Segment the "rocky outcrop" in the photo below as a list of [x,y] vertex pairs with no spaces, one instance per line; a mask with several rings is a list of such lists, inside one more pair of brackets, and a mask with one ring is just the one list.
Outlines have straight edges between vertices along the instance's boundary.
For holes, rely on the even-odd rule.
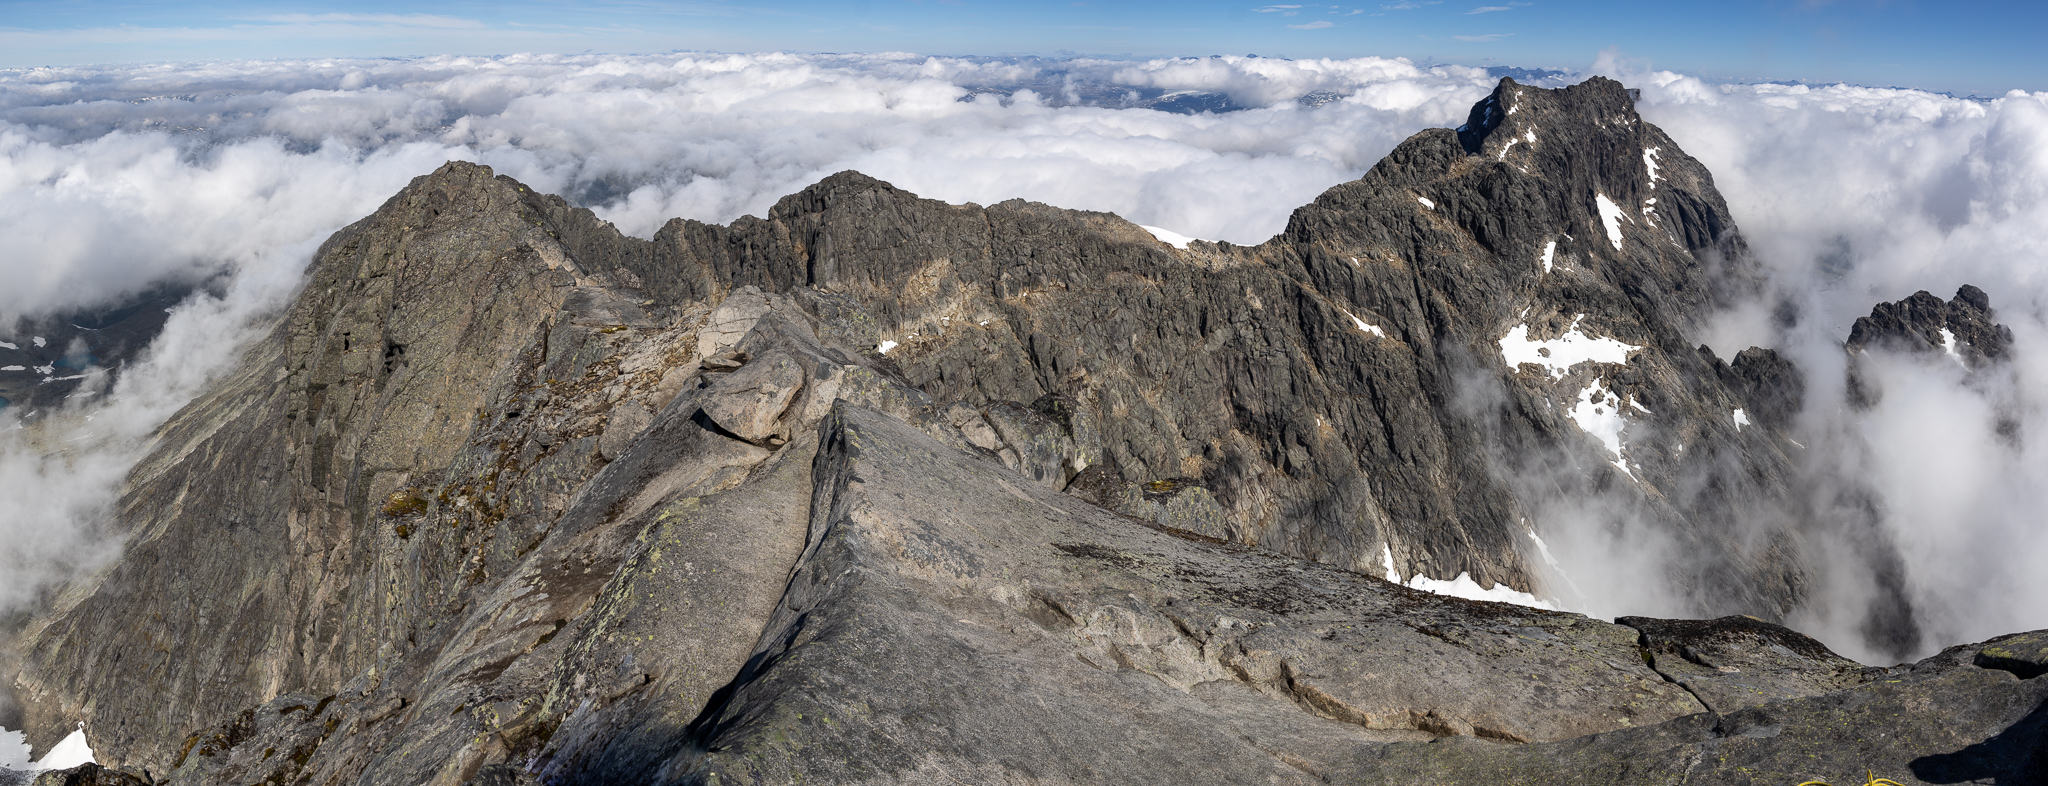
[[[2008,357],[2013,337],[2010,329],[1996,322],[1987,294],[1975,286],[1963,285],[1952,299],[1946,302],[1923,290],[1897,302],[1877,304],[1869,316],[1857,318],[1845,347],[1849,355],[1847,386],[1850,403],[1865,408],[1876,406],[1884,393],[1865,366],[1871,351],[1922,358],[1946,357],[1979,379],[1997,374]],[[1999,428],[2007,437],[2017,439],[2018,419],[2003,418]]]
[[1361,179],[1329,190],[1265,245],[1167,244],[1118,217],[1023,203],[948,206],[845,172],[726,227],[676,220],[645,242],[483,167],[451,162],[322,246],[299,298],[236,372],[168,422],[119,502],[124,558],[70,586],[20,634],[14,690],[39,746],[83,720],[102,763],[185,783],[522,783],[994,780],[1484,780],[1505,772],[1736,772],[1809,755],[1759,728],[1804,746],[1844,745],[1837,724],[1878,722],[1878,708],[1956,699],[1953,729],[1909,728],[1892,756],[1955,756],[2021,773],[2031,760],[1966,752],[2036,727],[2028,638],[1943,656],[1906,671],[1868,671],[1764,620],[1608,622],[1411,591],[1379,577],[1458,576],[1551,594],[1523,551],[1549,520],[1597,505],[1687,547],[1676,571],[1703,611],[1774,619],[1800,602],[1805,570],[1785,425],[1805,394],[1798,371],[1763,349],[1723,364],[1688,339],[1716,304],[1754,289],[1752,266],[1706,171],[1638,117],[1621,85],[1602,79],[1557,92],[1503,82],[1463,129],[1420,133]]
[[1723,385],[1746,405],[1744,418],[1784,432],[1794,427],[1793,419],[1803,410],[1806,402],[1806,382],[1803,372],[1788,360],[1773,350],[1754,347],[1739,352],[1732,363],[1722,361],[1703,345],[1699,349],[1703,357],[1712,364]]
[[152,786],[150,781],[131,773],[105,768],[96,764],[88,763],[71,769],[43,773],[33,780],[34,786]]
[[1817,641],[1789,629],[1747,617],[1735,616],[1711,620],[1667,620],[1637,617],[1620,617],[1615,622],[1638,630],[1646,662],[1664,678],[1685,688],[1709,710],[1723,715],[1774,701],[1826,694],[1861,684],[1882,672],[1841,657]]
[[1927,352],[1941,351],[1973,368],[2005,359],[2013,339],[2010,329],[1997,323],[1987,294],[1975,286],[1965,285],[1946,303],[1923,289],[1904,300],[1876,305],[1870,315],[1856,319],[1847,342],[1848,350],[1854,352],[1874,347],[1896,351]]
[[[169,765],[160,737],[169,728],[199,728],[265,698],[306,685],[338,685],[372,666],[385,651],[430,635],[478,576],[512,558],[588,473],[588,425],[559,419],[531,432],[517,424],[483,437],[483,405],[505,413],[555,399],[537,378],[550,373],[576,381],[590,359],[575,352],[596,330],[578,328],[569,300],[578,273],[546,231],[525,218],[520,189],[477,168],[451,168],[402,194],[325,244],[300,298],[236,371],[164,426],[156,449],[134,470],[120,502],[118,524],[129,536],[124,559],[68,588],[55,607],[24,632],[24,669],[16,681],[33,735],[59,715],[98,717],[94,742],[114,751],[135,750],[159,772]],[[445,491],[437,513],[462,519],[461,528],[420,528],[417,516]]]

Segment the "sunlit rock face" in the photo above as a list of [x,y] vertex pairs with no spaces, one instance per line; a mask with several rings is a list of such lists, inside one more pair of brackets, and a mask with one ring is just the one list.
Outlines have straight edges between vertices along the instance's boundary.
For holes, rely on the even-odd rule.
[[[1906,769],[2026,726],[2044,694],[2030,638],[1952,650],[1912,668],[1866,669],[1771,621],[1799,607],[1819,558],[1806,550],[1795,418],[1806,395],[1799,369],[1761,348],[1722,363],[1693,339],[1715,307],[1758,292],[1757,274],[1707,171],[1638,115],[1622,85],[1601,78],[1553,92],[1504,81],[1460,129],[1418,133],[1365,175],[1298,209],[1283,233],[1256,247],[1201,241],[1095,214],[1013,200],[986,207],[929,201],[857,172],[839,173],[729,226],[676,219],[644,241],[485,167],[450,162],[323,244],[296,300],[236,370],[169,422],[120,499],[123,558],[68,588],[23,630],[14,687],[33,743],[46,746],[83,720],[99,762],[187,782],[900,782],[927,779],[1160,782],[1343,779],[1480,782],[1504,772],[1579,772],[1613,781],[1777,770],[1815,761]],[[1667,605],[1718,621],[1589,620],[1598,586],[1653,574],[1681,590]],[[1626,531],[1648,543],[1635,563],[1574,572],[1550,547],[1590,531]],[[1910,639],[1910,614],[1873,619],[1873,640]],[[1896,729],[1883,750],[1854,747],[1844,727]],[[1994,775],[2035,765],[2009,757],[1986,765]],[[1897,561],[1881,540],[1858,559]]]

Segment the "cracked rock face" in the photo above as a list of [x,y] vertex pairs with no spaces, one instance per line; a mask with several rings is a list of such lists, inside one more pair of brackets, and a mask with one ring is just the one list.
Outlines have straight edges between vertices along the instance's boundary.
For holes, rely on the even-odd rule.
[[1817,641],[1789,629],[1750,618],[1737,616],[1710,620],[1665,620],[1625,616],[1616,622],[1640,631],[1646,662],[1664,678],[1684,687],[1710,711],[1725,714],[1782,699],[1826,694],[1868,681],[1875,671],[1833,653]]
[[[12,688],[34,744],[46,747],[81,721],[106,766],[175,783],[1305,782],[1775,782],[1880,769],[1901,782],[2035,777],[2045,694],[2038,632],[1954,649],[1914,666],[1868,670],[1771,621],[1799,602],[1806,576],[1787,427],[1806,395],[1800,370],[1764,348],[1722,362],[1687,338],[1717,303],[1755,289],[1754,270],[1707,172],[1636,114],[1621,85],[1600,79],[1555,92],[1504,82],[1461,129],[1419,133],[1361,179],[1329,190],[1265,245],[1165,244],[1121,218],[1014,201],[986,207],[926,201],[858,173],[840,173],[728,227],[675,220],[646,242],[475,164],[448,163],[324,245],[297,300],[241,367],[172,419],[125,489],[114,524],[129,535],[123,559],[67,588],[16,636]],[[1459,576],[1547,594],[1522,550],[1560,499],[1595,497],[1689,548],[1675,570],[1713,620],[1598,619],[1425,594],[1379,577]],[[1984,296],[1968,288],[1953,301],[1879,307],[1858,345],[1950,334],[1987,359],[2004,350]]]

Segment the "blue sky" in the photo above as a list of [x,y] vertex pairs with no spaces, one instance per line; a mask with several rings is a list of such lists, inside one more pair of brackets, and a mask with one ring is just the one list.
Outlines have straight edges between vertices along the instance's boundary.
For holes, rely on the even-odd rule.
[[836,52],[906,51],[945,55],[1066,54],[1133,56],[1241,54],[1294,57],[1396,56],[1461,64],[1580,68],[1609,48],[1640,64],[1715,78],[1910,86],[1961,93],[1999,94],[2011,89],[2048,90],[2048,60],[2038,36],[2048,25],[2048,4],[2033,2],[1934,3],[1923,0],[1735,0],[1731,2],[1615,2],[1604,0],[1382,0],[1353,5],[1143,0],[853,0],[758,3],[565,0],[366,2],[349,3],[149,2],[106,0],[0,0],[0,67],[210,59],[698,50]]

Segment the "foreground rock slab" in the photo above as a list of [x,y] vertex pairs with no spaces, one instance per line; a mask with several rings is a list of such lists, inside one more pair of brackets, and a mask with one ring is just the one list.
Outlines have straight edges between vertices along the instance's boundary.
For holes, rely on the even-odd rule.
[[[822,427],[807,553],[746,671],[696,725],[694,751],[644,775],[659,782],[780,783],[1026,782],[1791,783],[1876,768],[1899,781],[2023,777],[2048,764],[2037,751],[2048,682],[1978,665],[1980,651],[1962,647],[1900,671],[1858,668],[1799,634],[1755,620],[1709,624],[1632,618],[1633,629],[1570,615],[1427,595],[1372,578],[1141,525],[1039,489],[903,424],[854,406],[841,406]],[[1707,713],[1686,688],[1645,666],[1674,646],[1743,665],[1713,672],[1728,678],[1769,658],[1778,669],[1745,688],[1739,712]],[[1986,650],[2024,652],[2028,638]],[[1827,684],[1855,686],[1809,696]]]
[[1032,778],[1072,782],[1252,782],[1318,780],[1370,743],[1461,734],[1506,741],[1554,740],[1660,722],[1702,710],[1693,697],[1645,666],[1635,630],[1567,614],[1439,597],[1315,563],[1224,544],[1190,533],[1158,530],[1024,481],[1009,470],[864,408],[842,404],[821,427],[808,547],[773,620],[730,694],[698,721],[702,758],[645,775],[717,777],[720,783],[806,781],[891,783],[943,774],[975,783]]

